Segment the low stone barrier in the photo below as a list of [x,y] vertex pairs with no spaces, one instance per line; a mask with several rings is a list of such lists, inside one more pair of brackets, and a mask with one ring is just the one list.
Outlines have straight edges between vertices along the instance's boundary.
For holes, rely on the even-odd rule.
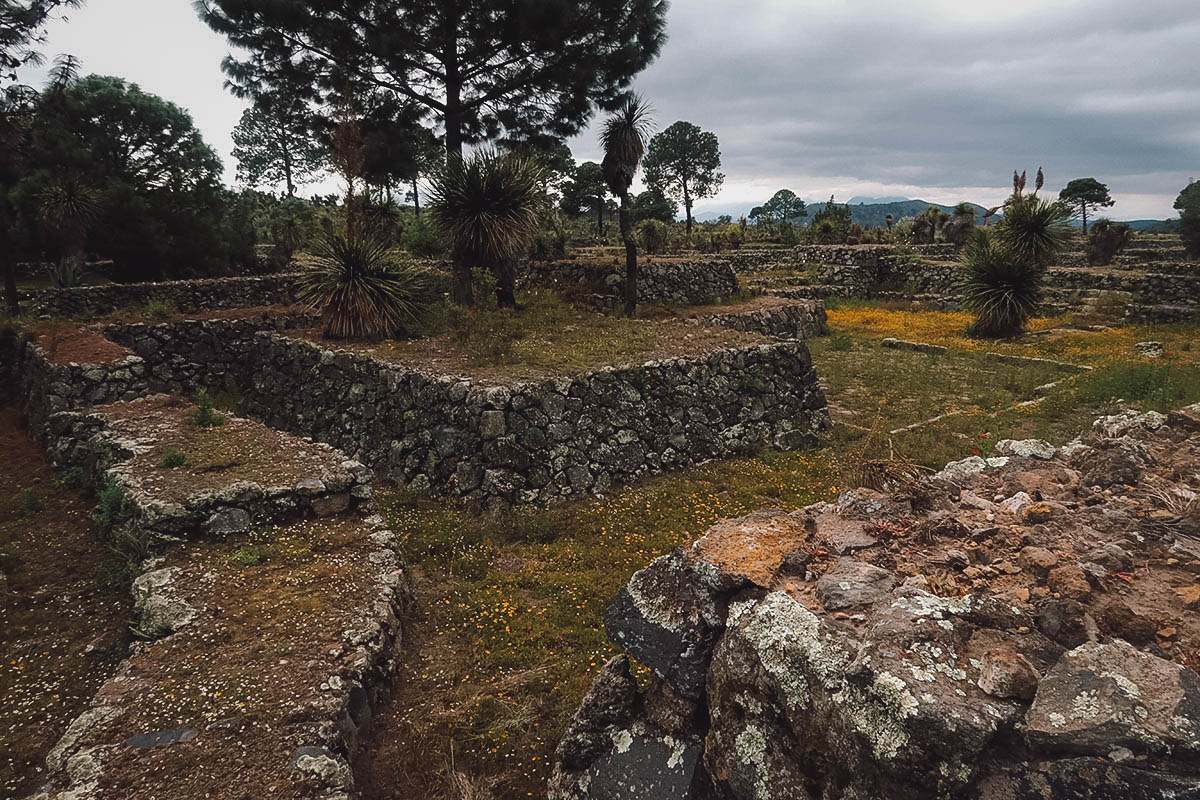
[[[721,259],[675,262],[647,262],[640,265],[638,285],[639,303],[656,304],[700,305],[736,294],[740,288],[737,276],[728,262]],[[527,265],[522,280],[524,286],[556,289],[570,294],[584,288],[601,297],[600,305],[611,305],[620,301],[624,282],[624,266],[613,264],[594,265],[568,261],[554,262],[534,262]]]
[[140,355],[150,390],[187,393],[206,386],[240,391],[243,410],[278,428],[326,442],[418,490],[438,490],[464,499],[470,506],[495,508],[517,503],[549,503],[574,495],[606,492],[613,486],[664,470],[767,447],[794,448],[809,442],[827,423],[827,413],[806,346],[798,340],[666,360],[529,383],[499,385],[447,375],[434,375],[265,330],[251,322],[186,321],[166,324],[113,326],[111,336]]
[[829,334],[827,316],[823,302],[816,300],[803,300],[754,310],[722,314],[714,314],[688,319],[689,324],[724,327],[741,331],[754,332],[775,338],[802,340]]
[[[411,595],[396,555],[394,537],[380,517],[344,513],[355,498],[369,498],[370,471],[327,446],[296,440],[291,444],[300,451],[319,451],[332,467],[318,478],[299,471],[285,487],[265,488],[239,480],[176,504],[156,484],[137,481],[127,469],[131,458],[147,451],[154,436],[129,436],[102,410],[91,413],[62,412],[50,418],[50,452],[59,467],[78,469],[88,484],[124,487],[122,504],[129,518],[118,526],[122,536],[152,542],[152,553],[131,585],[138,642],[46,757],[45,783],[34,800],[69,800],[122,796],[131,785],[150,796],[196,796],[202,782],[215,781],[224,789],[246,797],[265,786],[284,795],[343,800],[354,790],[351,762],[371,720],[376,697],[393,672]],[[275,529],[268,540],[273,544],[306,525],[321,525],[320,546],[336,554],[330,568],[338,581],[316,573],[312,556],[288,568],[257,573],[259,591],[239,593],[247,567],[238,565],[232,545],[220,546],[226,537],[250,534],[250,528],[315,516],[324,518]],[[178,769],[179,751],[185,759],[211,759],[203,772]],[[347,594],[313,609],[313,595],[340,591]],[[179,537],[191,533],[204,538],[178,547]],[[235,759],[247,759],[255,769],[233,766]],[[247,640],[274,644],[246,649]]]
[[49,289],[30,294],[27,313],[33,316],[67,317],[104,315],[129,306],[152,303],[166,303],[185,313],[260,306],[289,305],[295,302],[298,276],[295,272],[264,276],[217,278]]

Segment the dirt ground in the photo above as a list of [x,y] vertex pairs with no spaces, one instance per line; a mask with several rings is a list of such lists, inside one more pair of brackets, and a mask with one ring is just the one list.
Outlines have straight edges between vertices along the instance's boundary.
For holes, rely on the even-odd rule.
[[90,521],[92,505],[77,489],[58,485],[41,449],[21,427],[15,408],[0,407],[0,539],[0,653],[0,797],[20,796],[37,787],[44,756],[126,652],[129,605],[127,587],[106,584],[102,578],[109,551]]

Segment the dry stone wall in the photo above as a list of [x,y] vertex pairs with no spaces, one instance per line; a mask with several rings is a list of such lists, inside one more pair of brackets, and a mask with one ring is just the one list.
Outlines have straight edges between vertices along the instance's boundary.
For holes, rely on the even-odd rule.
[[297,273],[263,276],[219,278],[51,289],[31,293],[27,299],[28,311],[32,316],[66,317],[71,316],[99,316],[127,307],[155,302],[168,304],[185,313],[248,307],[293,304],[296,298]]
[[[734,270],[727,261],[718,258],[678,262],[645,262],[640,265],[638,284],[639,303],[658,304],[699,305],[738,293],[740,286]],[[596,265],[567,261],[554,262],[534,262],[527,265],[523,279],[523,285],[574,292],[583,287],[590,288],[597,296],[597,304],[604,306],[619,304],[624,280],[624,266],[615,264]]]
[[736,330],[760,333],[773,338],[803,340],[829,334],[827,315],[823,302],[812,300],[801,300],[749,311],[700,316],[687,320],[690,324],[725,327]]
[[[579,376],[502,386],[446,375],[433,375],[274,332],[268,322],[210,320],[109,326],[109,336],[137,354],[118,364],[93,368],[102,401],[144,392],[190,393],[200,388],[233,391],[242,397],[241,409],[274,427],[326,442],[417,489],[450,493],[474,507],[498,508],[517,503],[550,503],[575,495],[598,494],[646,475],[719,457],[768,448],[795,448],[810,442],[829,422],[807,346],[797,340],[601,370]],[[30,386],[45,387],[30,407],[58,411],[87,406],[88,392],[68,389],[70,382],[42,376],[30,380]],[[806,321],[785,320],[779,324],[817,326],[823,309],[805,310]],[[51,375],[83,373],[83,368],[50,366]]]

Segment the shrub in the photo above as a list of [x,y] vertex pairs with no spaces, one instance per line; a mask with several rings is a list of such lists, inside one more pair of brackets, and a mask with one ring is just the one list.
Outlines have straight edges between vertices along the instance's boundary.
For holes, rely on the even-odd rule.
[[1110,265],[1118,253],[1125,248],[1131,238],[1132,230],[1128,224],[1115,223],[1105,217],[1095,221],[1088,233],[1087,246],[1087,256],[1089,265],[1098,266],[1105,266]]
[[20,495],[20,501],[22,509],[22,513],[26,516],[33,516],[44,510],[44,502],[39,492],[35,489],[31,487],[23,489]]
[[215,410],[214,402],[210,394],[205,390],[201,390],[195,395],[194,402],[196,407],[193,416],[193,422],[197,427],[206,428],[216,427],[224,424],[225,418]]
[[133,515],[133,508],[124,486],[114,480],[106,480],[98,487],[97,496],[97,504],[92,516],[98,527],[105,531],[112,531],[131,519]]
[[270,552],[270,548],[265,545],[248,545],[239,548],[234,554],[233,559],[235,562],[243,566],[255,566],[260,565],[269,560]]
[[988,337],[1009,337],[1019,334],[1028,320],[1035,312],[1041,300],[1043,271],[1032,262],[1017,256],[1001,238],[992,236],[982,230],[977,230],[962,252],[962,261],[966,274],[962,287],[964,306],[977,315],[972,331],[977,335]]
[[398,335],[424,311],[431,301],[431,282],[427,271],[412,262],[400,259],[393,253],[390,224],[377,217],[364,219],[341,230],[328,225],[315,242],[312,260],[299,279],[299,301],[323,315],[325,337],[333,339],[355,338],[377,340]]
[[84,473],[81,467],[76,466],[72,466],[61,471],[55,481],[56,485],[60,487],[72,489],[80,489],[84,484]]
[[188,462],[187,456],[183,451],[172,448],[168,448],[163,452],[161,463],[164,468],[173,469],[185,466]]
[[399,241],[402,248],[416,258],[436,258],[444,255],[446,251],[445,242],[427,215],[415,215],[405,226]]
[[451,158],[432,176],[430,208],[434,221],[450,242],[455,265],[456,284],[454,298],[458,304],[469,304],[470,271],[476,268],[489,269],[497,279],[500,305],[515,306],[515,262],[527,249],[540,224],[539,212],[543,203],[541,187],[544,172],[534,160],[515,154],[502,155],[492,151],[479,151],[467,159]]
[[647,219],[639,224],[637,230],[637,237],[644,251],[649,254],[659,254],[667,252],[670,242],[670,229],[666,224],[656,219]]
[[175,304],[168,301],[152,300],[147,302],[143,310],[144,316],[150,319],[160,321],[164,321],[176,316],[179,312]]
[[564,233],[552,230],[542,230],[535,236],[530,246],[529,258],[535,261],[551,261],[564,259],[567,255],[567,238]]
[[827,219],[822,219],[814,222],[812,228],[812,236],[815,243],[824,245],[840,243],[842,230],[831,220]]

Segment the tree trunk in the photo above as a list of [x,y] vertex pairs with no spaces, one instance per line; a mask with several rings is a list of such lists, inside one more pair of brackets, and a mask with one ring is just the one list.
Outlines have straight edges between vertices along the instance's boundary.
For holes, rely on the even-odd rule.
[[686,234],[690,242],[692,232],[692,201],[687,181],[683,180],[683,193],[686,215]]
[[636,312],[638,275],[637,248],[633,235],[630,211],[627,192],[620,197],[620,229],[626,252],[626,272],[624,290],[624,312],[626,316],[632,318]]
[[0,253],[0,257],[3,261],[4,277],[4,288],[6,307],[10,316],[16,317],[20,314],[19,299],[16,283],[16,263],[9,248],[5,245]]
[[463,153],[463,112],[461,100],[462,82],[459,55],[457,48],[458,34],[458,18],[457,9],[452,6],[446,9],[444,42],[445,46],[442,57],[442,61],[445,72],[445,115],[444,119],[446,152],[449,159],[457,158],[461,160]]
[[1083,226],[1083,234],[1085,238],[1087,235],[1087,208],[1086,203],[1081,203],[1082,216]]
[[598,215],[597,220],[597,233],[598,237],[603,238],[604,234],[604,217],[605,205],[603,199],[603,195],[597,195],[597,202]]
[[418,180],[415,176],[412,182],[415,216],[419,217],[421,212],[419,199],[418,186]]
[[516,272],[514,259],[504,259],[492,269],[497,282],[497,303],[499,308],[516,308],[515,289]]
[[467,263],[459,256],[455,256],[453,263],[454,280],[451,298],[453,303],[460,306],[469,307],[474,303],[471,270],[471,265]]

